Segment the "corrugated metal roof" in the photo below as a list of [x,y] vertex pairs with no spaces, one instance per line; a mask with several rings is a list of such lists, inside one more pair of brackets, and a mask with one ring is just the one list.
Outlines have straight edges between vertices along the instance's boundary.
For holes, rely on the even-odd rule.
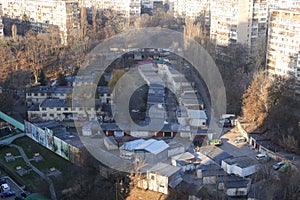
[[193,110],[189,109],[187,110],[188,116],[189,118],[194,119],[207,119],[207,118],[206,114],[204,110]]
[[137,140],[136,140],[124,143],[120,148],[120,149],[124,150],[133,151],[136,147],[146,141],[143,139],[139,139]]
[[158,141],[154,139],[150,139],[148,140],[147,140],[137,146],[136,146],[134,150],[142,150],[150,152],[150,153],[157,154],[163,151],[169,147],[169,146],[166,142],[162,141],[163,140]]
[[153,166],[153,167],[149,169],[149,172],[152,173],[158,174],[162,176],[169,177],[171,176],[180,170],[180,169],[181,168],[177,167],[163,163],[159,163]]

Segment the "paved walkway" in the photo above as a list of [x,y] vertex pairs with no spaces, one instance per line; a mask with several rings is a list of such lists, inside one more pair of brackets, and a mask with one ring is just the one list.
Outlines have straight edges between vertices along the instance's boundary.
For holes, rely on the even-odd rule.
[[27,166],[29,167],[43,179],[47,182],[49,186],[49,190],[51,195],[51,200],[57,200],[55,190],[52,180],[42,172],[30,163],[30,161],[24,151],[22,147],[19,146],[14,144],[10,144],[9,146],[15,148],[17,148],[24,160]]

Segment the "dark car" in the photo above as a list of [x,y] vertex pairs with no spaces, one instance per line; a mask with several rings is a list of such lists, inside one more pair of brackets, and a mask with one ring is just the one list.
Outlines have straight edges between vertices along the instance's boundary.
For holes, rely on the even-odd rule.
[[282,162],[279,162],[273,165],[273,169],[275,170],[279,170],[282,166],[286,164],[284,161],[280,161]]
[[1,199],[2,198],[11,197],[11,196],[15,196],[17,194],[13,191],[6,191],[0,194]]

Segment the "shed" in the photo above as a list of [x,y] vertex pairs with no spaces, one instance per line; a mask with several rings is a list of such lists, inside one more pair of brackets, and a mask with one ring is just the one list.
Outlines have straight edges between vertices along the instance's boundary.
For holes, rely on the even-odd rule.
[[175,166],[180,167],[182,172],[188,171],[191,170],[195,170],[198,165],[200,165],[200,160],[197,159],[194,155],[189,152],[185,152],[185,153],[180,154],[172,157],[171,160],[173,166]]
[[229,174],[234,174],[241,177],[245,177],[255,173],[258,169],[258,162],[255,160],[246,156],[240,156],[242,157],[227,158],[229,159],[222,160],[221,167]]
[[180,143],[172,141],[173,142],[168,143],[169,146],[168,151],[168,157],[174,156],[179,154],[184,153],[185,149],[183,145]]
[[158,163],[152,167],[147,171],[148,189],[153,191],[160,192],[166,194],[168,194],[168,187],[174,188],[183,180],[180,176],[180,169],[181,168],[170,165],[163,163]]
[[169,145],[165,142],[161,140],[149,139],[135,147],[134,150],[136,156],[141,158],[145,160],[149,163],[155,163],[159,162],[168,158],[168,153],[167,149],[169,148]]
[[104,136],[104,140],[103,140],[105,147],[109,150],[117,150],[118,148],[117,142],[116,141],[113,136],[107,136],[109,137]]

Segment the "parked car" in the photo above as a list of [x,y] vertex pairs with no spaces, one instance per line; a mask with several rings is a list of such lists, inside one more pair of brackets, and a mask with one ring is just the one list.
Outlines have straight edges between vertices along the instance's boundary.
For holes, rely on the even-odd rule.
[[234,139],[234,143],[246,142],[246,138],[242,137],[238,138],[236,138]]
[[1,183],[1,192],[3,192],[10,191],[10,187],[7,183],[3,183],[2,185]]
[[284,161],[280,161],[282,162],[279,162],[273,165],[273,169],[275,170],[279,170],[282,166],[286,164]]
[[6,191],[0,194],[1,198],[12,197],[10,196],[14,196],[17,194],[13,191]]
[[218,146],[222,145],[222,143],[221,139],[213,139],[209,141],[209,144],[212,145]]
[[267,159],[267,156],[264,154],[257,154],[256,157],[257,160],[260,160]]

